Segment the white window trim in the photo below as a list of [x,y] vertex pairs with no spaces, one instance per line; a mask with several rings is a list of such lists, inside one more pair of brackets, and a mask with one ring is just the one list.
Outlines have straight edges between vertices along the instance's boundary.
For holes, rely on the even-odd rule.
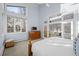
[[[27,14],[25,15],[18,14],[10,12],[7,11],[6,6],[8,5],[4,5],[6,7],[4,9],[5,13],[4,11],[6,18],[8,17],[6,16],[11,16],[21,18],[25,19],[25,24],[27,19]],[[19,32],[17,32],[14,30],[15,31],[10,33],[21,33],[21,31]],[[7,34],[8,33],[10,32],[7,32],[7,27],[6,30]],[[27,32],[27,29],[24,31]],[[26,23],[25,26],[26,27],[27,27]],[[15,27],[14,26],[14,28],[15,28]],[[6,20],[7,20],[7,19],[6,19]]]
[[[64,27],[63,22],[71,22],[72,23],[71,28],[72,30],[73,28],[73,31],[71,31],[71,40],[73,40],[75,36],[74,37],[74,32],[73,23],[74,22],[76,17],[75,18],[76,11],[77,10],[73,11],[67,12],[62,13],[62,15],[54,18],[54,16],[51,20],[58,18],[62,18],[62,20],[61,21],[51,22],[52,23],[48,22],[50,21],[50,16],[48,21],[47,24],[48,27],[47,27],[49,31],[49,24],[55,23],[62,23],[61,27],[62,35],[61,33],[62,38],[64,38],[63,35],[63,25]],[[69,14],[72,13],[74,14],[74,18],[72,19],[63,20],[62,16],[63,18],[63,15]],[[46,25],[45,23],[44,25]],[[43,27],[43,29],[44,29],[44,28]],[[77,28],[76,27],[76,29],[77,29]],[[76,35],[76,32],[75,33]],[[49,35],[49,34],[48,33],[48,35]]]

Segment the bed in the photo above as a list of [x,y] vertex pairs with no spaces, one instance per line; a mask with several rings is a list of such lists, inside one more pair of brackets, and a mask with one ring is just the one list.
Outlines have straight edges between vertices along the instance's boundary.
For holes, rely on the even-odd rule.
[[4,36],[2,35],[0,35],[0,56],[2,56],[4,51]]
[[60,38],[54,37],[52,38],[47,38],[43,40],[41,40],[32,44],[32,50],[33,56],[73,56],[74,55],[73,50],[73,43],[72,45],[73,41],[72,40]]

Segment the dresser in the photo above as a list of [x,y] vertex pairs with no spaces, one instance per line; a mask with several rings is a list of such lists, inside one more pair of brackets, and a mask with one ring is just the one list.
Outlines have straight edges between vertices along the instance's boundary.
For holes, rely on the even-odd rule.
[[41,35],[40,37],[40,31],[32,31],[30,32],[29,33],[29,38],[31,38],[33,40],[40,39]]

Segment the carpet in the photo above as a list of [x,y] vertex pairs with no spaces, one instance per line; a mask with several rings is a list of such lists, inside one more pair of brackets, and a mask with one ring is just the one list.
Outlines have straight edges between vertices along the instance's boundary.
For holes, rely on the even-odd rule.
[[[15,46],[13,46],[15,47],[5,48],[3,56],[28,56],[28,41],[23,41],[15,43]],[[38,41],[39,40],[34,40],[33,43]]]

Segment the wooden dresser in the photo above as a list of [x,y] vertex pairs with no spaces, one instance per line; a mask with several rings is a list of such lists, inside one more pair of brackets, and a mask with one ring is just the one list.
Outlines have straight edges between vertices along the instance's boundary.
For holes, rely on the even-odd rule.
[[29,33],[29,38],[31,38],[33,40],[40,39],[41,35],[40,37],[40,31],[32,31],[30,32]]

